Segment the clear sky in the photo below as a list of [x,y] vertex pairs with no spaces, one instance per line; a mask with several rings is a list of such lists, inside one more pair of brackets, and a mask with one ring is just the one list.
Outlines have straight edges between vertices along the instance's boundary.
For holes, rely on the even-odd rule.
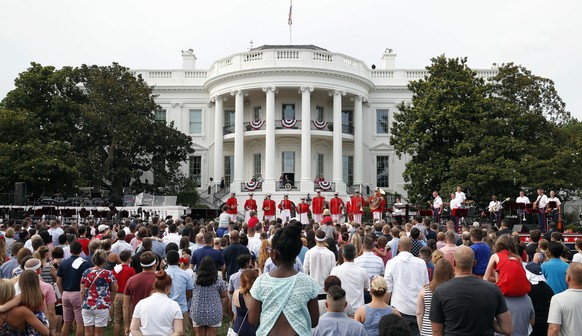
[[[439,0],[360,0],[356,1],[334,0],[293,0],[293,44],[314,44],[332,51],[344,53],[362,60],[367,64],[381,65],[380,59],[385,48],[392,48],[397,55],[397,68],[422,68],[430,63],[430,58],[444,53],[448,57],[468,56],[471,68],[490,68],[493,63],[513,62],[524,65],[535,74],[553,79],[560,95],[576,118],[582,119],[582,95],[578,81],[582,74],[581,58],[582,54],[582,1],[498,0],[483,1]],[[0,100],[13,88],[13,80],[33,62],[56,66],[90,64],[107,65],[114,61],[131,68],[164,69],[181,67],[180,51],[192,48],[198,59],[197,68],[207,68],[215,60],[247,49],[252,39],[255,47],[265,44],[289,44],[289,0],[172,0],[168,1],[120,0],[81,1],[77,0],[0,0]]]

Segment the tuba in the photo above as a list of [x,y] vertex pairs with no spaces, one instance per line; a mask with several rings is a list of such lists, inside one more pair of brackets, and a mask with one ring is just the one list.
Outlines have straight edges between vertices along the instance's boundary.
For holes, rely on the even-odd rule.
[[381,195],[375,194],[370,200],[370,206],[369,204],[370,210],[374,211],[375,210],[379,207],[382,200],[382,196]]

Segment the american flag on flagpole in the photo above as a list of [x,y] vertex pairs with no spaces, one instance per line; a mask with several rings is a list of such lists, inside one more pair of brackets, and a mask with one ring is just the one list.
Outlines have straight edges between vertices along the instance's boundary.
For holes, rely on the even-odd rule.
[[290,1],[290,6],[288,18],[288,23],[291,27],[292,23],[292,1]]

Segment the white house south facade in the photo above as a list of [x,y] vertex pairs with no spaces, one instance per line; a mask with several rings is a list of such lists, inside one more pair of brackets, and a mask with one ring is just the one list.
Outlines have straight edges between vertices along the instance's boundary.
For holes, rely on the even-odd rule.
[[[361,61],[343,54],[331,52],[313,45],[295,46],[264,46],[216,60],[208,69],[195,69],[196,57],[191,50],[182,53],[183,70],[148,70],[132,69],[133,73],[141,75],[153,88],[157,103],[163,108],[155,113],[158,120],[169,122],[174,121],[176,128],[193,138],[195,152],[182,168],[184,173],[194,179],[204,194],[209,186],[217,190],[223,177],[227,186],[242,200],[251,189],[260,196],[269,193],[280,200],[283,193],[289,193],[294,203],[299,198],[320,189],[327,193],[338,192],[344,199],[351,190],[381,187],[385,190],[405,195],[403,173],[408,156],[398,157],[390,143],[390,126],[399,103],[410,101],[412,94],[407,88],[408,81],[423,78],[427,72],[423,69],[411,70],[394,68],[396,55],[387,48],[378,69],[372,69]],[[477,70],[478,76],[489,77],[496,74],[496,69]]]

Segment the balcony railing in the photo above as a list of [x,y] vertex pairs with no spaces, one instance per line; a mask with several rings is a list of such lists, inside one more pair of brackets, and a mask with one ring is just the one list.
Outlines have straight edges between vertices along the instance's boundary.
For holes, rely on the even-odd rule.
[[[302,120],[295,120],[291,121],[285,120],[275,120],[275,130],[301,130],[302,124]],[[266,130],[266,125],[264,121],[260,122],[255,121],[253,122],[243,122],[243,129],[245,132],[262,131]],[[316,125],[314,122],[310,122],[310,130],[315,131],[333,132],[334,126],[333,122],[320,122]],[[226,135],[231,134],[235,132],[235,123],[226,123],[223,127],[223,134]],[[342,124],[342,133],[353,135],[354,133],[354,126],[352,125]]]

